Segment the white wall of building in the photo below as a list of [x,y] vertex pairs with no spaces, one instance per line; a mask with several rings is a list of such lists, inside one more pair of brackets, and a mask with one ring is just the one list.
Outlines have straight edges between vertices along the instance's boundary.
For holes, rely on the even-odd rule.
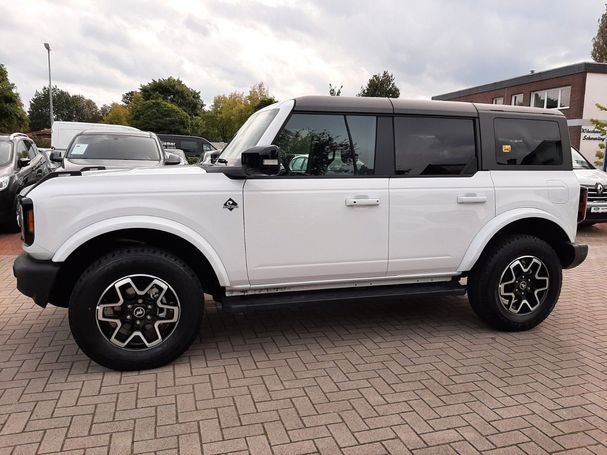
[[602,137],[592,124],[590,120],[595,119],[607,121],[607,111],[601,111],[596,106],[597,103],[607,106],[607,74],[587,73],[584,101],[582,120],[581,124],[582,130],[580,141],[580,152],[593,163],[596,159],[595,153],[599,149],[598,145],[601,141],[605,142],[605,137]]

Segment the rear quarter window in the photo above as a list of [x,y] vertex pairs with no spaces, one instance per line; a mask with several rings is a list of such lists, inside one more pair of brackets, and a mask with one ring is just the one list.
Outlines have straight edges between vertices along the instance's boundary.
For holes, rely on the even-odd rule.
[[496,162],[498,166],[559,166],[563,164],[563,150],[558,122],[548,120],[513,119],[496,118],[494,122],[496,147]]

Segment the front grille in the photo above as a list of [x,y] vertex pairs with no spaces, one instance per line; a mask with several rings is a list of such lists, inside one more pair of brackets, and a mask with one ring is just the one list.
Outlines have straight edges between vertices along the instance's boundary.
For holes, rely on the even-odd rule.
[[604,190],[602,194],[599,194],[597,190],[596,186],[584,186],[587,188],[588,192],[588,202],[591,203],[607,203],[607,186]]

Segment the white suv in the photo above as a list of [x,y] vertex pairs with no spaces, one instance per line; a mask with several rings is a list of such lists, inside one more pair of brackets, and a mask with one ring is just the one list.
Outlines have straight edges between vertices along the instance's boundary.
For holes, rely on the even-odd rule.
[[[573,173],[567,124],[560,111],[435,101],[411,101],[374,98],[303,97],[266,107],[249,118],[213,166],[57,173],[36,186],[22,199],[24,253],[13,264],[19,290],[43,306],[48,303],[69,308],[69,319],[74,338],[83,351],[100,364],[122,370],[156,367],[177,358],[197,336],[204,311],[203,291],[210,294],[227,310],[237,311],[264,306],[314,301],[387,297],[417,294],[465,294],[482,320],[501,330],[525,330],[537,325],[550,314],[560,295],[562,269],[577,266],[586,258],[587,246],[574,243],[579,214],[583,214],[586,196]],[[289,160],[304,156],[306,162],[292,172]]]

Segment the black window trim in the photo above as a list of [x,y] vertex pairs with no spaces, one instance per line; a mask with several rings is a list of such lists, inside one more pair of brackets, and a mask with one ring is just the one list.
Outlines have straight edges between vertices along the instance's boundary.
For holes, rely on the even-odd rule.
[[[421,178],[425,179],[430,178],[470,178],[475,176],[482,169],[481,164],[482,146],[481,148],[480,126],[478,116],[461,116],[422,114],[395,114],[393,117],[393,173],[392,178],[406,178],[410,179],[415,178]],[[397,174],[396,159],[396,128],[394,122],[395,119],[400,117],[419,118],[452,119],[467,119],[473,121],[474,135],[474,140],[476,167],[473,173],[456,175],[452,174],[442,175],[411,175]]]

